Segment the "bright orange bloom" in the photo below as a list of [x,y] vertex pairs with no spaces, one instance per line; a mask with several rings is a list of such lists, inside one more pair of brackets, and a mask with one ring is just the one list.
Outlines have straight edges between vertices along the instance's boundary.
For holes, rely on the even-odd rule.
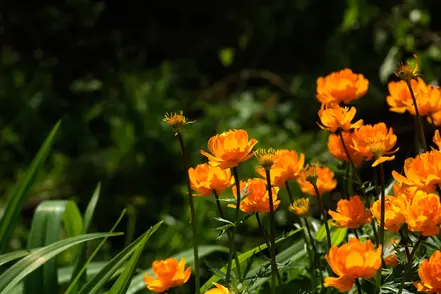
[[392,239],[386,247],[385,245],[384,255],[384,259],[383,257],[386,266],[391,266],[393,267],[399,264],[398,259],[397,252],[395,246],[395,244],[398,244],[400,240],[398,239]]
[[438,195],[421,191],[417,191],[409,207],[406,217],[406,222],[410,231],[416,232],[420,232],[424,236],[433,236],[439,234],[440,230],[439,226],[441,225],[441,206],[440,199]]
[[194,123],[194,121],[190,121],[184,116],[182,111],[179,113],[166,113],[164,118],[163,121],[165,121],[167,123],[177,132],[184,129],[187,124]]
[[[385,202],[385,229],[392,232],[397,232],[405,222],[405,218],[408,211],[408,206],[409,204],[405,196],[401,194],[397,196],[398,197],[386,195]],[[381,206],[381,202],[382,201],[378,200],[373,203],[371,207],[371,211],[377,222],[380,226]]]
[[277,153],[279,151],[272,148],[268,148],[270,149],[260,149],[256,150],[255,155],[258,160],[260,165],[264,170],[267,169],[271,169],[271,168],[278,159]]
[[297,180],[300,187],[303,193],[314,196],[317,196],[317,194],[312,183],[311,182],[315,183],[321,195],[328,192],[332,191],[337,185],[337,181],[334,177],[334,172],[327,167],[322,167],[315,165],[306,167],[301,173]]
[[317,80],[317,98],[323,105],[331,102],[344,103],[348,104],[352,101],[357,99],[366,94],[369,83],[362,74],[353,73],[351,69],[344,69],[333,73],[332,73],[324,77],[319,77]]
[[416,187],[405,185],[407,184],[399,183],[400,184],[395,183],[393,186],[394,196],[398,196],[400,194],[405,195],[408,201],[411,202],[415,194],[416,189],[414,188]]
[[[271,181],[271,185],[279,187],[285,185],[286,181],[291,180],[295,180],[299,175],[304,165],[304,154],[298,155],[296,151],[292,150],[279,150],[276,154],[277,158],[272,166],[270,171]],[[258,166],[256,169],[257,173],[266,179],[266,174],[264,168]]]
[[153,272],[158,279],[153,278],[147,272],[144,277],[144,281],[150,291],[157,293],[161,293],[166,291],[170,288],[180,286],[186,283],[190,277],[191,273],[191,267],[185,268],[186,263],[185,259],[181,259],[179,264],[175,258],[171,258],[164,260],[157,260],[153,262],[152,267]]
[[440,149],[441,151],[441,138],[439,130],[436,130],[433,138],[433,142],[437,145],[439,151]]
[[407,158],[404,163],[404,176],[395,171],[392,172],[392,175],[396,181],[405,185],[409,188],[410,191],[421,190],[430,193],[435,191],[436,185],[441,183],[441,165],[439,164],[441,161],[441,152],[437,150],[432,150],[432,151],[423,153],[413,158]]
[[248,133],[244,130],[230,130],[219,135],[214,136],[209,139],[208,148],[213,155],[201,150],[201,154],[207,157],[209,160],[210,165],[219,167],[223,169],[235,167],[240,163],[247,160],[253,156],[252,149],[258,142],[255,138],[248,140]]
[[436,126],[441,126],[441,111],[440,111],[433,113],[430,118],[429,116],[427,119],[429,122],[430,123]]
[[431,256],[428,261],[426,258],[420,265],[418,272],[421,282],[413,282],[414,286],[416,287],[418,292],[433,293],[441,293],[441,251],[437,250]]
[[351,196],[349,200],[342,199],[338,201],[337,206],[337,212],[330,210],[328,212],[330,215],[338,224],[333,224],[338,227],[357,228],[364,224],[371,223],[371,213],[369,209],[365,209],[364,205],[359,196],[355,195],[356,196]]
[[309,198],[301,198],[294,200],[294,202],[289,206],[289,210],[295,214],[300,217],[304,216],[308,214],[310,205],[310,201]]
[[217,287],[211,289],[204,293],[207,294],[231,294],[231,292],[227,288],[222,285],[217,283],[212,283]]
[[416,61],[414,66],[409,63],[405,64],[401,63],[397,70],[396,69],[395,73],[400,79],[407,81],[409,81],[415,78],[420,75],[419,70],[419,61],[418,57],[415,53],[414,55],[415,61]]
[[374,277],[381,264],[381,245],[379,245],[377,250],[375,250],[374,245],[369,240],[362,243],[356,238],[350,238],[349,243],[341,245],[340,247],[332,246],[325,258],[333,271],[338,277],[326,277],[324,281],[324,286],[337,288],[339,291],[343,292],[351,290],[355,282],[355,278],[364,278],[368,279]]
[[358,128],[363,125],[363,120],[359,120],[353,124],[352,122],[356,113],[356,109],[353,107],[342,107],[335,103],[328,104],[322,104],[321,108],[318,113],[320,120],[321,121],[317,123],[320,128],[333,132],[342,131],[347,131]]
[[196,168],[190,168],[188,172],[192,189],[200,193],[193,196],[206,196],[211,194],[214,189],[219,196],[225,189],[226,189],[232,186],[234,182],[234,178],[232,177],[230,169],[222,169],[218,167],[211,166],[207,163],[196,165]]
[[[328,141],[328,148],[331,154],[337,159],[345,161],[349,161],[340,138],[339,135],[334,134],[330,134]],[[352,148],[352,143],[353,133],[349,132],[342,132],[343,140],[346,148],[352,161],[353,161],[354,165],[358,166],[364,161],[364,156],[359,153]]]
[[391,128],[388,130],[387,126],[383,123],[379,123],[374,125],[365,125],[354,131],[352,148],[364,156],[365,156],[368,161],[374,158],[376,159],[372,166],[372,168],[383,162],[393,160],[396,156],[383,156],[386,155],[390,155],[396,152],[399,149],[393,150],[392,149],[395,145],[397,141],[397,136],[393,133],[393,129]]
[[[248,192],[242,197],[246,198],[240,201],[240,209],[247,214],[255,212],[266,213],[270,211],[269,202],[269,195],[266,186],[266,180],[259,178],[254,178],[246,180],[248,182],[240,181],[240,190]],[[281,200],[277,200],[278,187],[274,187],[270,190],[272,190],[273,205],[274,210],[276,210]],[[233,193],[235,198],[237,199],[236,189],[233,186]],[[236,208],[236,205],[232,204],[229,204],[228,207]]]

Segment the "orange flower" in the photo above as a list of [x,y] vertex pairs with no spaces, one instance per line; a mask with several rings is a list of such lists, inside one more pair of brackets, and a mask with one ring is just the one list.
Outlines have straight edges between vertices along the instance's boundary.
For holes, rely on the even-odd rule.
[[289,206],[289,210],[294,213],[298,216],[301,217],[307,215],[309,211],[310,203],[309,198],[301,198],[294,200],[294,202]]
[[400,240],[398,239],[392,239],[389,243],[385,248],[384,253],[384,261],[386,266],[391,266],[393,267],[399,264],[398,259],[397,253],[396,251],[395,244],[398,244]]
[[217,287],[212,289],[211,289],[204,293],[207,294],[231,294],[231,292],[227,288],[222,285],[217,283],[212,283]]
[[397,195],[401,194],[405,195],[408,201],[411,202],[415,194],[415,187],[409,186],[405,184],[401,183],[399,184],[395,183],[393,186],[394,196],[399,196]]
[[184,116],[182,111],[179,112],[181,113],[166,113],[164,118],[163,121],[164,121],[168,124],[177,132],[184,129],[187,124],[194,123],[194,121],[190,121]]
[[392,172],[392,175],[397,182],[404,184],[409,187],[410,191],[421,190],[430,193],[435,191],[436,185],[441,183],[441,152],[437,150],[423,153],[413,158],[407,158],[404,163],[404,176],[395,171]]
[[234,179],[231,175],[230,169],[222,169],[218,167],[214,167],[204,163],[196,166],[196,168],[190,168],[188,172],[192,189],[200,193],[193,196],[206,196],[210,194],[215,190],[218,195],[219,195],[226,189],[232,186],[234,182]]
[[358,128],[363,124],[363,120],[359,120],[354,123],[350,122],[354,119],[356,113],[356,109],[353,107],[342,107],[335,103],[331,103],[329,104],[322,104],[321,108],[318,113],[320,120],[321,121],[317,123],[320,128],[333,132],[342,131],[340,130],[347,131]]
[[[404,195],[401,194],[396,197],[388,195],[385,196],[385,229],[392,232],[397,232],[405,222],[405,218],[408,211],[408,201]],[[371,207],[371,211],[377,222],[380,226],[381,206],[381,202],[382,201],[378,200],[373,203]]]
[[418,56],[414,53],[415,62],[416,60],[415,65],[410,66],[412,65],[409,62],[406,64],[401,63],[397,70],[396,69],[395,73],[400,79],[407,81],[409,81],[420,75],[419,70],[419,61]]
[[[296,151],[292,150],[279,150],[276,154],[277,159],[274,163],[271,168],[270,174],[271,178],[271,185],[279,187],[285,185],[286,181],[296,179],[299,175],[304,165],[304,154],[298,155]],[[256,169],[257,173],[266,179],[266,174],[264,168],[258,166]]]
[[418,270],[418,274],[422,282],[413,282],[414,286],[416,287],[418,292],[433,293],[441,293],[441,251],[437,250],[431,256],[428,261],[426,258],[420,265]]
[[366,94],[369,83],[362,74],[354,74],[351,69],[344,69],[339,71],[331,73],[325,77],[319,77],[317,80],[317,98],[321,103],[326,104],[330,102],[344,103],[348,104],[352,101],[357,99]]
[[440,199],[438,195],[421,191],[417,191],[409,207],[408,212],[406,216],[406,221],[408,225],[408,230],[415,232],[420,232],[424,236],[433,236],[439,234],[440,230],[439,226],[441,223],[441,206]]
[[209,139],[208,148],[213,155],[201,150],[201,154],[207,157],[209,160],[210,165],[219,167],[223,169],[235,167],[240,163],[247,160],[253,156],[252,149],[258,142],[255,138],[248,140],[248,133],[244,130],[230,130],[219,135],[214,136]]
[[336,187],[337,181],[334,177],[334,172],[326,167],[321,167],[317,165],[313,165],[311,166],[307,166],[301,173],[297,180],[300,187],[303,193],[314,196],[317,196],[316,192],[312,183],[311,182],[315,183],[321,195],[328,192],[332,191]]
[[364,224],[371,223],[371,212],[367,209],[365,209],[364,205],[359,196],[355,195],[348,200],[343,199],[338,201],[337,206],[337,212],[330,210],[328,212],[334,221],[338,222],[338,224],[333,224],[338,227],[357,228]]
[[433,113],[430,118],[429,116],[427,119],[428,121],[436,126],[441,126],[441,111],[440,111]]
[[261,167],[265,170],[271,169],[271,168],[278,159],[277,155],[278,151],[272,148],[266,149],[261,149],[263,148],[256,150],[255,155],[258,160]]
[[[269,195],[266,186],[266,180],[259,178],[248,179],[248,182],[240,181],[240,190],[248,192],[242,197],[246,198],[240,201],[240,209],[247,214],[255,212],[265,213],[270,211],[269,202]],[[277,200],[278,187],[274,187],[272,190],[273,206],[275,211],[276,210],[281,200]],[[237,199],[236,189],[233,186],[233,193],[235,198]],[[236,205],[232,204],[229,204],[228,207],[236,208]]]
[[379,245],[377,250],[375,250],[374,246],[369,240],[363,243],[362,243],[356,238],[350,238],[348,243],[338,247],[333,245],[325,257],[333,272],[339,277],[326,277],[324,281],[324,286],[337,288],[339,291],[343,292],[351,290],[354,284],[356,278],[364,278],[368,279],[374,277],[381,264],[381,245]]
[[[328,141],[328,148],[331,154],[337,159],[345,161],[349,161],[348,159],[340,138],[339,135],[334,134],[330,134]],[[353,133],[347,132],[342,132],[343,140],[346,148],[348,152],[351,159],[356,166],[358,166],[364,161],[364,156],[359,153],[352,148],[352,143]]]
[[366,160],[370,160],[375,157],[375,162],[371,165],[374,167],[383,162],[393,160],[396,156],[383,156],[386,155],[390,155],[396,152],[398,148],[394,151],[390,150],[395,146],[397,139],[396,135],[393,133],[393,129],[391,128],[388,130],[386,125],[383,123],[379,123],[374,125],[365,125],[355,130],[352,142],[352,148],[358,152],[362,155],[366,157]]
[[191,267],[185,268],[186,263],[185,259],[181,259],[179,264],[175,258],[171,258],[164,260],[157,260],[153,262],[152,267],[153,272],[158,279],[153,278],[147,272],[144,277],[144,281],[150,291],[157,293],[161,293],[166,291],[170,288],[180,286],[186,283],[190,277],[191,273]]
[[439,151],[440,149],[441,151],[441,138],[439,130],[436,130],[433,138],[433,142],[437,145]]

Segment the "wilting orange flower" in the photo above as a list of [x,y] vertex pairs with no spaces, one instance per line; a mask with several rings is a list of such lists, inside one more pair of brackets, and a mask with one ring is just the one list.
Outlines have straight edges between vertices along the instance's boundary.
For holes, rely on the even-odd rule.
[[384,256],[383,258],[386,266],[395,266],[399,264],[398,259],[397,253],[394,245],[399,243],[400,240],[398,239],[392,239],[387,246],[385,246],[384,252]]
[[310,203],[309,198],[301,198],[294,200],[294,202],[289,206],[289,210],[297,215],[301,217],[307,215],[309,211]]
[[371,213],[369,209],[365,209],[364,205],[359,196],[355,195],[348,200],[343,199],[338,201],[337,206],[337,212],[330,210],[328,212],[330,215],[338,224],[333,224],[338,227],[357,228],[364,224],[371,222]]
[[[259,178],[254,178],[246,180],[248,182],[240,181],[240,191],[246,191],[245,199],[241,200],[240,205],[240,209],[247,214],[255,212],[265,213],[270,211],[269,202],[269,195],[266,186],[266,180]],[[278,187],[274,187],[270,190],[272,191],[273,205],[274,210],[276,210],[281,200],[277,200]],[[236,189],[233,186],[233,193],[235,198],[237,199]],[[235,207],[237,206],[229,203],[228,207]]]
[[157,260],[153,262],[152,267],[153,272],[158,279],[153,278],[147,272],[144,277],[144,281],[150,291],[157,293],[161,293],[166,291],[170,288],[180,286],[186,283],[190,277],[191,273],[191,267],[185,268],[186,263],[185,259],[181,259],[179,264],[175,258],[171,258],[164,260]]
[[352,148],[358,152],[362,155],[366,157],[366,161],[375,158],[375,160],[371,167],[374,167],[383,162],[393,160],[396,156],[383,156],[386,155],[390,155],[396,152],[398,148],[396,150],[392,150],[397,142],[397,138],[393,131],[392,127],[388,130],[387,126],[383,123],[379,123],[374,125],[365,125],[354,131]]
[[413,282],[414,286],[416,287],[418,292],[433,293],[441,293],[441,251],[437,250],[431,256],[428,261],[426,258],[420,265],[418,272],[421,282]]
[[440,230],[441,218],[441,208],[440,199],[438,195],[421,191],[417,191],[409,207],[408,212],[406,216],[406,222],[410,231],[416,232],[420,232],[424,236],[433,236],[439,234]]
[[209,139],[208,147],[212,155],[202,150],[201,149],[201,154],[207,157],[209,160],[210,165],[219,167],[223,169],[235,167],[240,163],[247,160],[253,156],[252,149],[258,142],[255,138],[248,140],[248,133],[244,130],[230,130],[219,135],[214,136]]
[[300,187],[303,193],[314,196],[317,196],[317,194],[312,183],[311,182],[315,183],[321,195],[328,192],[332,191],[337,185],[337,181],[334,177],[334,172],[326,167],[321,167],[317,165],[313,165],[307,167],[301,172],[299,178],[297,180]]
[[278,159],[277,152],[279,151],[272,148],[266,149],[261,149],[263,148],[256,150],[255,155],[258,160],[260,165],[264,170],[267,169],[271,169],[271,168],[275,163]]
[[318,113],[320,120],[318,124],[320,128],[333,132],[342,131],[347,131],[358,128],[363,124],[363,120],[359,120],[353,124],[352,122],[356,113],[356,109],[353,107],[342,107],[336,103],[331,103],[329,104],[322,104],[321,108]]
[[408,63],[406,64],[401,63],[400,65],[395,72],[396,75],[401,79],[406,81],[410,81],[410,80],[415,78],[420,75],[419,70],[419,61],[418,56],[414,53],[415,62],[416,60],[415,65],[411,66],[412,65]]
[[[296,151],[292,150],[279,150],[276,154],[277,158],[274,164],[272,165],[270,173],[271,179],[271,185],[279,187],[285,185],[286,181],[291,180],[295,180],[299,175],[304,165],[304,154],[298,155]],[[266,174],[264,168],[258,166],[256,169],[257,173],[266,179]]]
[[333,73],[332,73],[324,77],[319,77],[317,80],[317,98],[323,105],[331,102],[344,103],[348,104],[352,101],[357,99],[366,94],[369,83],[362,74],[353,73],[351,69],[344,69]]
[[227,288],[222,285],[217,283],[212,283],[217,287],[211,289],[204,293],[207,294],[231,294],[231,292]]
[[219,195],[226,189],[232,186],[234,182],[234,179],[231,175],[230,169],[222,169],[218,167],[211,166],[207,163],[196,165],[196,168],[190,168],[188,172],[192,189],[200,193],[193,196],[206,196],[210,194],[215,190],[218,195]]
[[[395,197],[396,196],[385,195],[385,229],[392,232],[397,232],[405,222],[405,218],[408,211],[408,206],[409,204],[405,196],[401,194]],[[381,202],[382,201],[378,200],[373,203],[371,207],[371,211],[377,222],[380,226],[381,208]]]
[[439,164],[441,161],[441,152],[437,150],[423,153],[413,158],[407,158],[404,163],[404,176],[395,171],[392,172],[392,175],[397,182],[404,184],[408,187],[410,191],[421,190],[431,193],[435,191],[436,185],[441,183],[441,165]]
[[[328,148],[331,154],[337,159],[345,161],[349,161],[340,138],[339,135],[334,134],[330,134],[328,141]],[[343,139],[345,146],[354,165],[358,166],[364,161],[364,156],[359,153],[352,148],[352,143],[353,133],[349,132],[342,132]]]
[[165,121],[167,123],[177,132],[184,129],[187,124],[194,123],[194,121],[190,121],[184,116],[182,111],[179,113],[166,113],[164,118],[163,121]]
[[381,245],[379,245],[377,250],[375,250],[374,246],[369,240],[363,243],[362,243],[356,238],[350,238],[349,243],[341,245],[340,247],[332,246],[325,258],[333,271],[338,277],[326,277],[324,281],[324,286],[337,288],[339,291],[343,292],[351,290],[355,282],[355,278],[364,278],[368,279],[374,277],[381,264]]

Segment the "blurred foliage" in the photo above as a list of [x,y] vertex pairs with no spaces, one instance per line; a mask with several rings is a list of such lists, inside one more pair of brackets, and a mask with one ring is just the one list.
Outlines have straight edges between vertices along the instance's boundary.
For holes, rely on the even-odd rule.
[[[183,110],[194,123],[183,133],[194,165],[206,160],[199,153],[212,135],[230,128],[243,128],[259,141],[259,147],[292,148],[305,153],[308,160],[319,160],[336,168],[338,163],[326,151],[327,135],[316,126],[316,115],[319,105],[315,98],[316,77],[347,67],[364,74],[370,81],[369,93],[356,103],[359,114],[367,123],[385,121],[396,129],[400,147],[399,160],[413,153],[413,123],[409,116],[389,113],[386,105],[387,85],[397,64],[416,53],[420,58],[424,80],[437,84],[441,73],[441,21],[433,14],[441,9],[439,0],[370,1],[366,0],[328,1],[296,1],[276,0],[268,4],[251,1],[213,3],[199,0],[190,3],[175,1],[94,1],[90,0],[36,1],[17,0],[0,2],[0,124],[0,193],[9,195],[9,187],[20,177],[55,122],[61,118],[63,125],[49,162],[24,210],[23,222],[10,246],[15,249],[26,247],[23,242],[34,208],[44,199],[75,199],[83,211],[97,182],[102,181],[103,190],[94,225],[100,231],[106,231],[124,207],[129,206],[129,226],[133,236],[112,244],[119,249],[159,220],[165,219],[166,233],[157,233],[155,242],[150,242],[144,262],[148,264],[154,257],[163,258],[190,247],[189,214],[186,204],[183,168],[178,145],[172,131],[161,120],[165,112]],[[216,227],[213,199],[197,199],[198,222],[205,227]],[[293,218],[282,210],[277,215],[279,223],[287,231],[292,228]],[[202,229],[202,244],[216,243],[217,231]],[[241,177],[254,176],[254,162],[250,161],[239,169]],[[240,230],[243,237],[257,235],[257,225],[248,220],[249,228]],[[401,169],[401,163],[390,163],[386,168],[387,175],[392,168]],[[244,250],[252,246],[250,238],[241,238]],[[283,190],[280,197],[287,200]]]

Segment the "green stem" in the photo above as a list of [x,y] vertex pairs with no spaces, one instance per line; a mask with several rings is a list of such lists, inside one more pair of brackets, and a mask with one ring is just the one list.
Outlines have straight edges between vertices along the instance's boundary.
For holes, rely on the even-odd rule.
[[401,237],[401,241],[403,244],[405,249],[406,255],[408,261],[409,263],[410,257],[410,253],[409,249],[407,245],[407,239],[404,234],[402,230],[402,228],[400,228],[399,231],[399,233]]
[[421,145],[426,153],[428,150],[424,132],[424,130],[422,122],[417,104],[416,98],[413,91],[410,80],[406,80],[406,83],[410,92],[412,99],[414,105],[415,111],[418,127],[417,131],[419,136]]
[[240,212],[241,193],[240,188],[240,182],[237,170],[237,167],[233,167],[232,170],[235,181],[237,201],[236,204],[235,225],[233,227],[231,235],[230,250],[230,254],[229,254],[227,270],[226,278],[226,282],[229,283],[231,275],[232,259],[233,256],[235,256],[236,264],[236,268],[238,275],[239,279],[241,279],[241,274],[240,263],[238,260],[237,254],[235,246],[235,237],[239,220]]
[[286,181],[285,185],[287,190],[290,201],[290,203],[291,205],[294,201],[290,188],[288,181]]
[[198,238],[197,229],[196,216],[193,198],[190,180],[188,172],[189,166],[188,154],[186,153],[185,148],[184,141],[181,133],[178,130],[177,134],[179,141],[182,153],[184,160],[184,166],[186,173],[186,180],[187,184],[188,196],[190,207],[191,219],[193,238],[194,263],[195,269],[196,294],[200,294],[200,263],[198,251]]
[[270,172],[270,168],[265,168],[267,183],[267,188],[269,197],[270,219],[270,233],[271,255],[271,293],[276,293],[276,276],[280,285],[281,281],[281,278],[279,274],[276,261],[275,234],[275,221],[274,212],[273,199],[271,181]]
[[384,235],[385,229],[384,225],[385,221],[385,178],[384,174],[383,163],[381,163],[378,168],[379,177],[381,185],[380,208],[380,218],[379,239],[379,244],[376,245],[382,244],[381,251],[381,255],[382,265],[380,269],[378,270],[376,278],[376,286],[380,289],[382,284],[381,277],[381,268],[383,268],[384,264],[383,254],[384,252]]
[[415,244],[411,254],[410,257],[410,258],[406,266],[404,274],[402,278],[398,294],[401,294],[404,288],[404,284],[410,271],[412,267],[412,264],[413,258],[418,247],[423,238],[421,234],[418,240]]
[[268,237],[265,228],[264,228],[262,223],[258,212],[255,213],[257,222],[260,230],[263,236],[269,252],[271,253],[271,246],[268,240]]
[[357,289],[357,292],[360,294],[362,294],[361,286],[358,278],[356,278],[355,281]]
[[329,251],[332,245],[330,233],[330,229],[329,228],[327,214],[325,210],[321,195],[316,184],[314,183],[312,183],[313,186],[318,198],[318,200],[322,215],[323,215],[326,232],[327,243],[328,247],[328,251]]
[[[307,219],[300,218],[300,220],[301,224],[307,228],[306,233],[304,230],[304,236],[307,249],[310,261],[311,269],[312,273],[311,275],[311,279],[312,287],[315,293],[317,291],[316,270],[315,250],[313,245],[310,249],[310,242],[308,241],[310,240],[312,244],[313,241],[311,235],[309,231],[309,226],[307,223]],[[308,239],[308,234],[309,236],[309,240]]]

